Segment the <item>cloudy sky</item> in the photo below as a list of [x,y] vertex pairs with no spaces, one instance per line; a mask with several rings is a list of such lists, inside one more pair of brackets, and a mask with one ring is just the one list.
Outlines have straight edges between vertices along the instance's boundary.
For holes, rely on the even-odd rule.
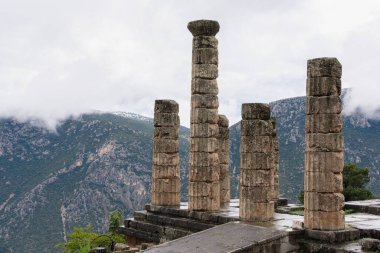
[[0,116],[6,117],[11,116],[24,120],[32,118],[42,118],[50,128],[65,117],[95,110],[133,112],[152,117],[154,100],[165,98],[175,99],[180,105],[181,121],[183,125],[189,125],[191,64],[191,45],[192,37],[186,26],[189,21],[199,19],[213,19],[219,21],[221,28],[217,36],[219,43],[219,85],[220,113],[226,114],[232,124],[239,121],[241,102],[267,102],[290,97],[305,95],[306,61],[311,58],[329,56],[337,57],[343,66],[343,86],[354,88],[345,113],[349,113],[360,106],[371,117],[380,104],[380,88],[378,74],[380,70],[380,1],[321,0],[311,1],[283,0],[237,1],[131,0],[88,1],[76,0],[55,1],[49,0],[0,0]]

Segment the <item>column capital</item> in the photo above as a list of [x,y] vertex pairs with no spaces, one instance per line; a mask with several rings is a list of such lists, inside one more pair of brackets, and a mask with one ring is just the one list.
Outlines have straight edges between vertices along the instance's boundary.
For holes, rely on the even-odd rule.
[[188,23],[187,27],[194,37],[195,36],[215,36],[218,32],[220,28],[219,24],[217,21],[211,20],[195,20],[197,21],[192,21]]

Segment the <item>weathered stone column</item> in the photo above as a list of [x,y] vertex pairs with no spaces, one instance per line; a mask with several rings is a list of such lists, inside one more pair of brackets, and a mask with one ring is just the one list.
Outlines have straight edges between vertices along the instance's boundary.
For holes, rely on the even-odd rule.
[[222,207],[222,205],[230,202],[230,187],[229,164],[229,156],[230,152],[229,143],[229,121],[225,115],[219,115],[219,119],[218,123],[219,127],[219,135],[218,139],[219,143],[219,147],[218,151],[220,166],[220,203]]
[[220,169],[218,155],[218,133],[219,129],[218,124],[218,88],[216,79],[218,76],[218,52],[217,48],[218,42],[215,36],[219,30],[219,26],[218,22],[209,20],[199,20],[188,23],[188,29],[193,35],[192,68],[192,81],[191,86],[192,90],[191,103],[190,147],[189,166],[189,183],[188,187],[189,191],[188,197],[189,205],[189,210],[201,210],[210,211],[219,210],[220,206],[220,190],[219,173]]
[[178,114],[179,110],[178,104],[172,100],[155,100],[154,127],[153,152],[152,181],[152,204],[164,206],[180,206],[180,181],[179,158],[179,143],[178,139],[180,122]]
[[270,121],[270,109],[269,104],[253,103],[251,104],[242,104],[242,111],[241,132],[240,155],[240,208],[239,210],[241,219],[261,221],[267,221],[273,219],[274,215],[274,207],[272,182],[273,182],[272,174],[274,165],[273,160],[273,142],[272,138],[273,132],[273,127]]
[[273,130],[272,135],[273,147],[273,158],[272,163],[273,161],[272,174],[273,179],[272,190],[272,194],[273,200],[276,207],[279,196],[279,173],[278,175],[279,169],[279,145],[277,133],[276,124],[276,118],[271,116],[270,120]]
[[307,87],[306,91],[307,95],[306,106],[306,136],[304,191],[305,212],[304,221],[305,227],[309,229],[324,230],[341,230],[345,228],[345,218],[343,208],[344,204],[342,171],[344,163],[343,156],[344,147],[342,131],[343,124],[340,114],[342,110],[342,104],[340,99],[341,89],[341,80],[342,68],[340,62],[335,58],[318,58],[307,61]]

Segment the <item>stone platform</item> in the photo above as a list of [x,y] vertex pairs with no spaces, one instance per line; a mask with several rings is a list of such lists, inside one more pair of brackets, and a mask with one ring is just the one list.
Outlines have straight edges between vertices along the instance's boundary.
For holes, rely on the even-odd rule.
[[279,231],[275,229],[265,228],[239,222],[231,222],[197,233],[169,242],[156,246],[144,252],[151,253],[175,253],[207,253],[211,252],[216,253],[231,252],[290,252],[298,249],[298,246],[289,242],[288,233],[283,231]]
[[[274,220],[267,222],[248,222],[240,221],[239,216],[239,200],[233,198],[229,205],[216,212],[189,211],[186,202],[181,203],[180,207],[166,207],[147,204],[144,211],[136,211],[133,218],[125,220],[124,225],[119,228],[119,232],[127,237],[127,240],[130,245],[138,245],[145,242],[160,244],[172,241],[166,244],[171,250],[172,245],[178,243],[182,244],[190,240],[185,238],[198,238],[198,234],[209,236],[215,239],[207,242],[217,244],[211,247],[215,247],[215,253],[218,246],[218,240],[224,236],[229,237],[234,233],[227,234],[226,231],[237,229],[235,233],[241,233],[246,230],[259,230],[263,233],[278,235],[284,235],[280,241],[273,240],[277,246],[281,244],[282,249],[291,242],[291,250],[295,239],[301,248],[305,248],[305,251],[294,251],[297,252],[366,252],[360,250],[359,239],[364,238],[371,238],[380,239],[380,216],[366,213],[354,213],[346,215],[346,229],[341,231],[330,231],[306,230],[302,229],[303,216],[286,213],[275,213]],[[295,210],[302,210],[302,206],[289,204],[291,205],[279,206],[277,210],[284,212]],[[250,245],[254,245],[258,241],[253,239],[246,242]],[[236,250],[239,246],[243,247],[243,244],[236,244]],[[289,252],[287,251],[266,251],[269,252]],[[259,243],[254,247],[261,245],[259,248],[264,245]],[[269,236],[268,240],[269,246],[271,241]],[[162,251],[147,251],[150,252],[164,252]],[[205,232],[210,230],[211,235]],[[234,225],[224,226],[228,224],[236,224]],[[234,239],[227,244],[233,243]],[[177,240],[182,237],[184,240]],[[238,252],[240,251],[227,251],[230,252]],[[219,243],[224,243],[223,240]]]

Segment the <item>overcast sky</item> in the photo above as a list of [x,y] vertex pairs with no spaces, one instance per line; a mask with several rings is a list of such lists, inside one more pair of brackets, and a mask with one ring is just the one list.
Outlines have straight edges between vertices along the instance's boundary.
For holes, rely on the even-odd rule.
[[168,98],[176,100],[180,105],[181,124],[189,125],[192,36],[186,27],[188,22],[197,19],[213,19],[219,21],[221,27],[217,37],[219,41],[219,87],[220,113],[226,114],[232,124],[240,119],[241,102],[269,102],[285,98],[305,95],[306,63],[307,59],[326,56],[337,57],[343,66],[343,88],[353,88],[350,102],[344,111],[348,114],[360,105],[371,117],[380,104],[380,87],[379,83],[380,61],[380,1],[319,0],[313,1],[278,0],[242,1],[180,1],[118,0],[90,1],[70,0],[60,1],[44,0],[0,0],[0,116],[13,116],[23,120],[31,118],[41,118],[51,127],[65,117],[95,110],[132,112],[152,117],[154,100]]

